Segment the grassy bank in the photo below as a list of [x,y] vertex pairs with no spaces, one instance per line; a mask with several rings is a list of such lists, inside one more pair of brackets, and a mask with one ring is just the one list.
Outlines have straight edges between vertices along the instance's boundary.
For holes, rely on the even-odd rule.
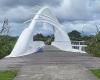
[[5,71],[0,71],[0,80],[12,80],[16,77],[17,73],[17,71],[15,70],[9,70]]
[[91,71],[94,75],[100,79],[100,69],[91,69]]

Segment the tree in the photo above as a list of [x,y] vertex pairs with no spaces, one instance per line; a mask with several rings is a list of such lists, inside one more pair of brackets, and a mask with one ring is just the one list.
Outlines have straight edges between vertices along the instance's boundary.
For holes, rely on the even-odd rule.
[[79,40],[77,41],[81,40],[81,33],[75,30],[73,30],[73,31],[68,33],[69,36],[71,40],[77,40],[75,41]]
[[8,19],[6,17],[3,22],[3,24],[0,31],[0,59],[6,56],[11,53],[12,50],[14,46],[17,39],[17,37],[11,37],[8,35],[10,28],[10,26],[8,24]]
[[8,24],[8,19],[6,17],[3,22],[2,29],[1,27],[0,34],[3,35],[8,35],[10,27]]
[[45,44],[50,45],[53,40],[54,42],[54,35],[51,35],[45,36],[41,34],[36,34],[33,38],[34,41],[44,41]]

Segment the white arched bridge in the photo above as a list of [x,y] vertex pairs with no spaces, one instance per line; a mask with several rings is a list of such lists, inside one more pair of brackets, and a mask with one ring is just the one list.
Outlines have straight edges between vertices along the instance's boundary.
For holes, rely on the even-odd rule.
[[13,49],[10,55],[6,56],[9,57],[17,57],[26,55],[36,52],[41,48],[45,46],[44,42],[40,41],[33,41],[33,33],[35,30],[36,26],[35,26],[37,22],[47,23],[54,26],[54,36],[55,38],[51,45],[59,49],[59,50],[71,52],[86,53],[80,49],[78,50],[79,49],[74,49],[72,43],[71,45],[71,41],[68,35],[62,28],[62,26],[57,19],[53,14],[49,8],[48,7],[44,7],[40,9],[33,18],[30,23],[28,27],[22,31],[22,32]]

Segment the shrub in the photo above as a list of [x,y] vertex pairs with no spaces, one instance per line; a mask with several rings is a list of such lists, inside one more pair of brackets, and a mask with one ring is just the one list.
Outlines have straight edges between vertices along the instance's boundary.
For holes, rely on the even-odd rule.
[[0,58],[2,58],[10,54],[14,46],[17,39],[16,37],[4,36],[0,36]]
[[98,57],[100,57],[100,33],[99,33],[95,36],[94,36],[89,40],[87,42],[88,47],[87,48],[87,52],[92,55]]

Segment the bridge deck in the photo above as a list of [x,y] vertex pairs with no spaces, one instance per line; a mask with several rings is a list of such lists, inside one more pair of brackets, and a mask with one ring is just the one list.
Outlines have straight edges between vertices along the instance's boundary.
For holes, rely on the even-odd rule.
[[92,57],[86,54],[75,53],[62,51],[57,48],[56,48],[52,46],[46,46],[39,52],[28,55],[20,57],[14,58],[6,58],[1,60],[2,67],[3,65],[5,66],[9,66],[9,64],[13,65],[13,63],[19,66],[19,65],[21,66],[31,64],[80,64],[85,65],[83,66],[90,68],[95,67],[99,68],[97,67],[100,67],[100,58],[94,57]]
[[58,49],[52,46],[46,46],[39,52],[35,53],[21,57],[15,58],[6,58],[1,60],[0,63],[0,70],[14,69],[12,68],[16,69],[16,68],[20,70],[20,72],[16,78],[14,79],[17,80],[97,80],[88,70],[87,68],[100,68],[100,58],[93,57],[85,55],[84,55],[77,53],[65,52]]
[[68,52],[60,50],[59,49],[55,47],[50,45],[51,46],[47,45],[49,46],[45,46],[42,48],[37,52],[29,55],[23,56],[24,59],[24,57],[28,58],[29,56],[33,59],[32,57],[42,57],[46,58],[47,57],[52,57],[50,58],[55,57],[72,57],[85,56],[89,56],[89,55],[84,53],[80,53]]

